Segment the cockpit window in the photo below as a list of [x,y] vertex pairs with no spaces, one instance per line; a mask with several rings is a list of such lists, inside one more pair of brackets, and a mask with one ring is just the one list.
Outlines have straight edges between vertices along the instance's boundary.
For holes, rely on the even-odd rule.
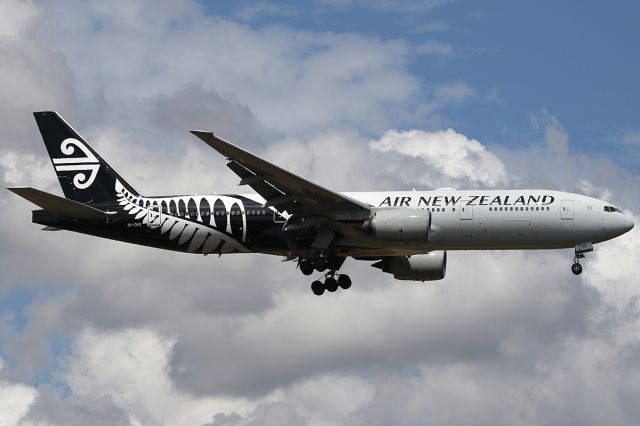
[[621,210],[612,206],[604,206],[604,211],[607,212],[613,212],[624,213]]

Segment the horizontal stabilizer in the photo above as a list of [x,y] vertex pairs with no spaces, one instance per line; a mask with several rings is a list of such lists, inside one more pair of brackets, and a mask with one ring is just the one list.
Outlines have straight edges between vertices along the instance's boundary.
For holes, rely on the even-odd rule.
[[44,192],[30,187],[16,187],[7,189],[44,209],[52,213],[72,218],[91,219],[98,219],[105,218],[115,213],[106,212],[75,201]]

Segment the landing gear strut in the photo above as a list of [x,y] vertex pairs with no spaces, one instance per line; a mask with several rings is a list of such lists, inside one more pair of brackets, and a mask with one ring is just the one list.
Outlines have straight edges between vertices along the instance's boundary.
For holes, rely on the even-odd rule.
[[574,264],[572,265],[571,270],[574,275],[580,275],[583,269],[580,263],[580,259],[585,258],[585,253],[593,251],[592,243],[582,243],[576,245],[575,250]]

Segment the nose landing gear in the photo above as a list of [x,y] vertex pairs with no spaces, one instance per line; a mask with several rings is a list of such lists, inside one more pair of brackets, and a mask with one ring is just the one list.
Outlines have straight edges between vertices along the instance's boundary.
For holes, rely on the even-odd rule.
[[[582,272],[582,267],[579,262],[578,264],[578,259],[576,258],[575,262],[571,267],[571,269],[574,275],[580,275]],[[581,256],[584,257],[584,255]]]
[[579,263],[581,259],[585,258],[585,253],[593,251],[592,243],[581,243],[576,245],[575,250],[574,264],[571,266],[571,270],[574,275],[580,275],[583,269],[581,264]]

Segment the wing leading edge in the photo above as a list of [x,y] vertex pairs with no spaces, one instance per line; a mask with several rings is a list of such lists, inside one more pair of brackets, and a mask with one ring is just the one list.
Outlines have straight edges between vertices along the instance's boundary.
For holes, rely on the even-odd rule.
[[212,132],[196,131],[190,131],[229,160],[228,167],[240,177],[240,185],[248,185],[252,188],[266,200],[265,206],[275,208],[279,211],[299,215],[320,215],[329,216],[337,220],[362,219],[369,216],[371,206],[330,190],[285,170],[243,149],[216,136]]

